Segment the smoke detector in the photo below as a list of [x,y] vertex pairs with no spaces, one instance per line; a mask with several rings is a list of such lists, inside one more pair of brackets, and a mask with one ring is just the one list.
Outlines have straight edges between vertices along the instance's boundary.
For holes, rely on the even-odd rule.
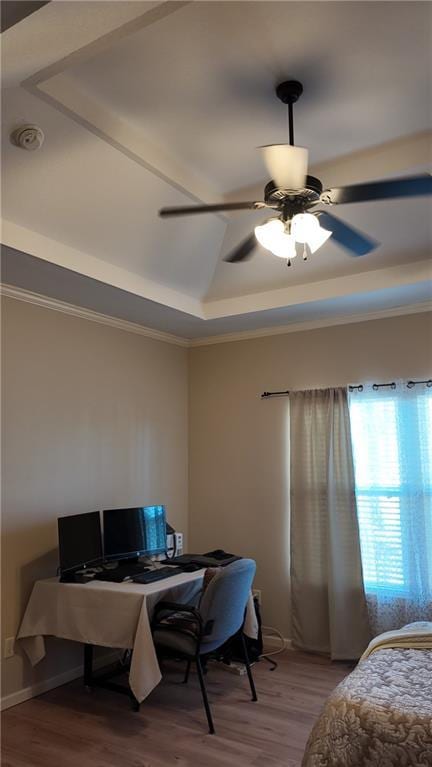
[[44,141],[44,133],[38,126],[32,125],[24,125],[15,129],[11,134],[10,139],[13,144],[18,147],[28,151],[33,151],[41,148]]

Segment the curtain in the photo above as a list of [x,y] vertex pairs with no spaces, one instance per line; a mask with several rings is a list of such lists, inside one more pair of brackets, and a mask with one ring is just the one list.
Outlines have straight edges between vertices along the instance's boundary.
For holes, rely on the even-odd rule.
[[290,435],[291,541],[292,630],[294,644],[302,649],[329,654],[334,659],[354,659],[359,657],[367,645],[370,637],[362,574],[358,523],[357,519],[348,403],[346,389],[333,389],[290,392]]
[[371,626],[375,634],[400,627],[407,623],[420,620],[432,620],[432,389],[425,386],[408,387],[406,383],[399,383],[376,389],[366,385],[362,392],[353,392],[350,396],[350,409],[354,454],[357,503],[366,594]]

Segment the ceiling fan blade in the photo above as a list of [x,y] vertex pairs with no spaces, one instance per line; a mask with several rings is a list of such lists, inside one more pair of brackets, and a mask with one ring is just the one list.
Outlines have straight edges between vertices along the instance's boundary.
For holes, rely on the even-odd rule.
[[260,147],[268,173],[278,188],[290,190],[298,190],[304,187],[306,178],[308,163],[308,150],[302,147],[293,146],[288,144],[282,144],[278,145],[271,145]]
[[200,205],[181,207],[173,207],[163,208],[159,210],[159,216],[163,218],[194,214],[241,210],[254,209],[258,209],[267,205],[263,202],[247,201],[249,202],[241,202],[225,203],[206,205]]
[[351,255],[358,256],[366,255],[377,247],[380,243],[365,235],[327,211],[321,211],[318,213],[321,225],[332,232],[332,238],[340,245],[349,251]]
[[252,234],[241,242],[237,247],[232,250],[230,254],[224,258],[224,261],[231,263],[241,262],[250,258],[253,250],[257,244],[256,236]]
[[351,203],[375,200],[428,195],[432,195],[432,177],[429,173],[417,176],[393,179],[364,183],[350,186],[328,189],[323,192],[321,196],[321,201],[326,203],[339,204]]

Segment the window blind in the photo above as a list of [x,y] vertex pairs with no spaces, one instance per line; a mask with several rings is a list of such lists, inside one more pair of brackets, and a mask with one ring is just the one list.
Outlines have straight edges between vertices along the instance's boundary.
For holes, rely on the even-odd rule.
[[366,591],[391,595],[428,602],[432,597],[432,392],[425,387],[422,391],[408,390],[402,384],[394,391],[372,391],[350,396],[350,414],[355,471],[357,509],[359,522],[363,573]]

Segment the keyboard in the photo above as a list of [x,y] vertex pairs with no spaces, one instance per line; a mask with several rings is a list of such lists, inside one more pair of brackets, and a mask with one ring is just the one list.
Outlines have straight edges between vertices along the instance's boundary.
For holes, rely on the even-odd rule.
[[131,577],[134,583],[149,584],[181,573],[184,571],[179,567],[163,567],[156,569],[147,571],[141,574],[136,575]]

